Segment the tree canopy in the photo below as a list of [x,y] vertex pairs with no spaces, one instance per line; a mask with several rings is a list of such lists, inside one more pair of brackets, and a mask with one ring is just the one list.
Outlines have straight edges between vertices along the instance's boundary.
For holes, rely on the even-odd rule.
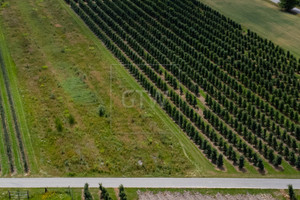
[[299,4],[299,0],[280,0],[280,3],[279,4],[282,9],[283,7],[283,9],[288,11],[292,9],[297,5]]

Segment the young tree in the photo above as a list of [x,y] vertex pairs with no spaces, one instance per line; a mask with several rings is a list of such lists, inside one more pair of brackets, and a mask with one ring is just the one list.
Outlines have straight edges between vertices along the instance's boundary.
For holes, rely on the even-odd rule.
[[223,167],[223,157],[220,153],[217,160],[217,165],[219,168]]
[[71,125],[75,124],[75,119],[73,115],[71,114],[69,114],[68,117],[69,124]]
[[119,189],[119,194],[120,200],[127,200],[127,197],[125,193],[125,190],[122,184],[121,186],[120,184]]
[[244,165],[244,158],[242,155],[239,159],[239,169],[243,169]]
[[274,166],[277,167],[280,165],[281,165],[282,161],[282,157],[278,155],[274,161],[273,162]]
[[101,194],[100,199],[103,200],[111,200],[111,197],[110,197],[108,192],[106,188],[101,185],[103,184],[99,184],[99,189],[101,192]]
[[300,127],[297,127],[296,129],[296,133],[295,134],[297,139],[300,140]]
[[297,200],[296,196],[295,195],[294,190],[292,185],[288,185],[289,196],[290,200]]
[[234,164],[234,166],[237,162],[237,156],[235,151],[233,151],[232,156],[232,160]]
[[212,150],[211,159],[214,164],[217,163],[217,153],[215,149]]
[[297,169],[299,169],[300,171],[300,156],[297,157],[296,165]]
[[56,128],[58,132],[62,132],[63,130],[63,124],[61,120],[59,120],[61,119],[57,117],[55,120],[55,122]]
[[295,153],[292,151],[290,154],[289,159],[291,164],[294,165],[295,165],[296,161]]
[[100,105],[98,109],[98,113],[100,117],[106,116],[104,115],[106,114],[105,107],[103,105]]
[[259,159],[258,162],[258,168],[262,171],[264,171],[264,165],[261,159]]
[[84,187],[84,199],[87,200],[92,200],[93,199],[91,194],[89,190],[89,186],[87,182]]

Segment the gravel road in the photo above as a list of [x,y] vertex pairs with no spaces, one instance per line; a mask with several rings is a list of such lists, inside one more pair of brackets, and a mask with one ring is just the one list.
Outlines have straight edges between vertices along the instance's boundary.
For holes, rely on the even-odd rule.
[[292,184],[295,189],[300,189],[300,179],[264,179],[242,178],[0,178],[0,188],[42,188],[47,187],[51,188],[56,187],[83,187],[85,183],[89,183],[90,187],[98,187],[98,184],[101,183],[106,187],[117,187],[123,183],[124,187],[145,188],[250,188],[273,189],[286,189],[288,184]]
[[275,200],[277,199],[273,198],[271,194],[260,194],[254,195],[250,194],[246,194],[228,195],[230,194],[223,195],[219,193],[215,195],[211,195],[201,194],[197,192],[196,193],[190,192],[185,192],[181,193],[177,192],[162,192],[154,193],[147,191],[149,192],[142,192],[138,191],[139,200]]

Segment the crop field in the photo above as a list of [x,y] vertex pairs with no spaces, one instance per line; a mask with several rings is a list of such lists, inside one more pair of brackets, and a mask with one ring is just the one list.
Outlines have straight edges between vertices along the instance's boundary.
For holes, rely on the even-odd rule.
[[299,139],[300,135],[299,118],[299,93],[300,85],[297,76],[300,70],[299,60],[289,52],[276,45],[271,41],[262,38],[255,33],[248,29],[244,29],[237,23],[215,11],[198,1],[171,1],[167,0],[158,2],[134,0],[118,1],[111,1],[89,0],[81,1],[65,0],[71,7],[85,22],[122,63],[128,70],[168,114],[194,142],[211,163],[222,170],[226,170],[224,159],[244,173],[253,173],[244,169],[246,163],[262,174],[284,173],[289,174],[299,174],[295,168],[299,168]]
[[[230,15],[212,2],[193,0],[30,0],[7,0],[0,9],[0,119],[0,162],[2,176],[80,176],[171,177],[247,177],[300,178],[300,79],[300,50],[273,36],[266,38],[262,20],[255,27],[252,22],[243,23],[239,13]],[[272,12],[278,12],[279,18],[290,19],[293,23],[298,16],[289,16],[265,3],[259,2]],[[298,28],[292,37],[298,42]],[[245,6],[251,8],[251,2]]]
[[[130,108],[124,107],[122,103],[122,96],[125,91],[144,91],[103,45],[63,1],[39,1],[9,1],[9,6],[1,9],[0,23],[8,48],[16,68],[11,74],[11,78],[17,79],[18,91],[21,97],[23,105],[18,106],[24,110],[32,147],[34,153],[29,153],[30,145],[26,145],[28,159],[33,159],[29,162],[30,176],[178,176],[213,176],[226,173],[214,169],[213,165],[209,162],[176,125],[157,105],[153,103],[146,93],[142,93],[143,99],[143,106],[137,105]],[[104,107],[106,111],[105,116],[99,116],[99,107]],[[230,172],[235,175],[236,169]],[[111,66],[115,66],[112,72]]]
[[279,45],[285,49],[290,51],[299,58],[300,56],[300,38],[298,37],[300,33],[300,29],[298,28],[300,25],[300,14],[295,15],[285,12],[280,11],[279,6],[275,4],[270,0],[258,0],[246,1],[224,0],[202,0],[202,2],[214,9],[229,17],[239,23],[257,33],[261,36],[270,40]]

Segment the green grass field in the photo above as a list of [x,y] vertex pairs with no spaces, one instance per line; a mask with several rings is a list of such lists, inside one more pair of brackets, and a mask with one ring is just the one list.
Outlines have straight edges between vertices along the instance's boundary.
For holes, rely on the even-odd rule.
[[[4,46],[7,63],[10,63],[9,73],[16,105],[25,143],[30,165],[30,176],[131,176],[214,177],[262,177],[255,168],[247,163],[245,167],[248,173],[242,173],[225,160],[226,171],[217,170],[202,154],[198,149],[158,105],[154,104],[147,94],[143,93],[123,95],[130,91],[144,91],[135,80],[113,56],[66,4],[61,0],[30,0],[26,1],[8,0],[9,5],[0,9],[0,26],[3,33],[0,32],[0,40],[5,40],[8,48]],[[296,171],[283,164],[288,170],[281,172],[276,170],[269,165],[265,166],[268,172],[264,177],[282,177],[297,178]],[[100,105],[105,107],[107,116],[99,117],[98,110]],[[136,100],[131,108],[124,106],[124,101],[129,105],[132,99]],[[62,125],[62,131],[58,131],[56,121],[60,121]],[[69,123],[69,116],[74,116],[75,124]],[[21,166],[17,163],[18,169],[21,173]],[[257,30],[248,25],[253,31]]]
[[241,24],[248,29],[248,28],[256,32],[261,36],[270,40],[296,55],[299,59],[300,55],[300,14],[295,15],[281,11],[277,5],[268,0],[237,1],[233,0],[200,0],[204,3],[215,9],[226,16],[232,19]]

